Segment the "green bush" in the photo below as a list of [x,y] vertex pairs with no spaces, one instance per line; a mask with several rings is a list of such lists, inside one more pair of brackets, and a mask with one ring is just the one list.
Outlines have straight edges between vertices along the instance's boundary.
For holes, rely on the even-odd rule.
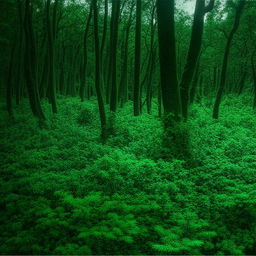
[[92,123],[94,119],[94,115],[95,115],[90,109],[86,108],[85,108],[81,110],[77,118],[77,120],[78,124],[83,125],[87,125]]
[[[99,139],[100,129],[98,115],[89,116],[95,112],[96,101],[80,103],[78,99],[59,98],[59,114],[52,116],[48,103],[44,102],[43,106],[48,117],[47,127],[40,131],[25,102],[15,114],[15,121],[9,122],[6,115],[0,115],[0,156],[1,160],[0,197],[1,212],[0,217],[0,250],[2,254],[63,254],[88,255],[95,254],[104,255],[109,254],[216,255],[254,255],[256,250],[256,137],[254,129],[256,125],[256,118],[250,106],[243,104],[250,101],[244,96],[240,98],[228,96],[223,102],[220,119],[216,121],[211,119],[211,109],[206,106],[192,105],[190,118],[186,123],[182,123],[169,133],[177,135],[176,140],[163,131],[162,120],[152,115],[144,114],[138,117],[132,117],[132,104],[128,103],[116,113],[112,134],[103,145]],[[83,113],[82,122],[79,126],[77,113]],[[186,146],[186,154],[178,154]],[[180,148],[174,147],[174,143],[178,143]]]

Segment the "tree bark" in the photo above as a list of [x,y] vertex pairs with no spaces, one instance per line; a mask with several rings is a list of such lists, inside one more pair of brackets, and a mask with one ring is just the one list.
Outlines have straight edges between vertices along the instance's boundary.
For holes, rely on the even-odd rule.
[[112,18],[111,16],[112,21],[112,25],[110,37],[111,45],[111,87],[110,106],[110,111],[115,112],[116,112],[117,108],[117,77],[116,72],[117,52],[118,30],[119,17],[120,11],[120,0],[116,0],[112,2]]
[[19,105],[21,96],[21,91],[23,87],[24,83],[24,30],[23,26],[24,18],[23,12],[24,13],[23,9],[24,10],[21,0],[17,0],[18,10],[18,15],[20,24],[19,25],[19,33],[18,52],[17,72],[16,87],[16,105]]
[[[49,88],[48,86],[49,92],[49,99],[52,106],[52,111],[53,113],[57,113],[56,93],[55,68],[55,61],[54,63],[55,57],[55,45],[54,22],[54,18],[51,19],[50,10],[51,0],[47,0],[46,10],[46,14],[47,18],[46,17],[47,25],[47,35],[48,43],[49,63]],[[54,12],[56,12],[58,1],[59,0],[55,0],[54,7]]]
[[[131,8],[128,21],[125,30],[125,38],[123,50],[121,76],[120,83],[119,87],[120,95],[119,95],[121,103],[121,108],[128,100],[128,58],[129,40],[130,30],[132,23],[132,17],[133,13],[132,8]],[[133,7],[133,6],[134,5],[130,6]]]
[[182,76],[180,84],[181,93],[182,109],[182,117],[186,120],[188,116],[189,99],[190,93],[190,85],[193,77],[200,52],[201,48],[203,32],[204,28],[204,18],[205,14],[213,9],[214,3],[215,0],[211,0],[207,6],[205,6],[205,0],[197,0],[195,10],[190,43],[186,62]]
[[103,64],[103,57],[105,45],[107,33],[108,17],[108,0],[104,0],[104,24],[103,28],[102,39],[100,48],[101,64]]
[[12,93],[14,88],[13,87],[13,77],[14,59],[14,54],[16,46],[16,40],[15,40],[12,47],[11,52],[9,67],[8,72],[7,83],[6,94],[6,98],[7,110],[10,117],[13,118],[13,110],[12,97]]
[[141,62],[141,0],[136,0],[136,23],[135,42],[135,56],[134,75],[134,97],[133,101],[134,105],[134,116],[139,116],[140,114],[140,82]]
[[190,103],[192,104],[194,102],[197,90],[198,84],[199,73],[200,67],[200,62],[198,59],[197,63],[196,68],[193,79],[190,91]]
[[222,68],[220,82],[216,97],[216,98],[213,110],[213,117],[214,119],[218,119],[219,115],[219,108],[224,90],[226,82],[226,76],[228,64],[228,60],[229,54],[231,48],[231,44],[233,37],[237,30],[239,26],[241,16],[244,8],[245,2],[245,0],[239,0],[239,2],[236,8],[235,20],[234,21],[233,26],[228,36],[225,49],[222,65]]
[[37,86],[36,71],[35,66],[36,68],[36,59],[35,44],[34,33],[32,23],[32,2],[29,1],[31,0],[26,0],[25,5],[25,17],[24,21],[25,37],[25,72],[26,83],[28,91],[30,106],[33,113],[39,120],[45,120],[45,116],[42,109],[39,97],[38,89]]
[[81,66],[80,84],[79,91],[80,98],[82,102],[84,101],[85,87],[86,80],[87,62],[88,57],[87,50],[87,41],[89,29],[91,19],[92,15],[92,6],[90,6],[90,9],[86,24],[84,32],[83,43],[83,56]]
[[101,70],[100,59],[100,49],[98,31],[98,13],[97,0],[92,0],[93,11],[94,17],[94,31],[95,51],[95,86],[97,97],[99,110],[101,125],[101,135],[104,141],[106,138],[106,117],[104,104],[101,89],[100,82],[101,80],[100,75]]
[[178,83],[177,79],[176,64],[176,53],[175,40],[174,17],[174,0],[157,0],[157,9],[158,29],[159,49],[160,65],[161,87],[162,96],[164,112],[166,114],[172,114],[175,120],[180,120],[181,108],[180,95]]
[[155,32],[156,24],[154,23],[156,6],[154,3],[153,5],[151,17],[151,23],[150,43],[150,57],[149,61],[150,65],[149,68],[149,72],[147,82],[146,95],[147,113],[150,114],[151,114],[152,97],[153,95],[152,86],[153,74],[155,69],[156,55],[156,50],[154,45],[155,41]]

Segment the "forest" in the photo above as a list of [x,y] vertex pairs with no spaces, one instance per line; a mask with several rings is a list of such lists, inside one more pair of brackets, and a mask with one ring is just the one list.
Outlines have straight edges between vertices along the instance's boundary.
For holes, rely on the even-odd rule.
[[5,255],[256,255],[256,1],[252,0],[0,0],[0,234],[0,254]]

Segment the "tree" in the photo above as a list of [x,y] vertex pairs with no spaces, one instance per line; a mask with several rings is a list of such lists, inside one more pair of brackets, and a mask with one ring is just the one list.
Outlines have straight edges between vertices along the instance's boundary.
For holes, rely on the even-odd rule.
[[155,21],[155,14],[156,6],[154,2],[153,3],[151,14],[150,27],[150,53],[148,65],[148,71],[146,92],[146,97],[147,111],[150,115],[151,111],[152,103],[153,92],[152,83],[153,78],[153,74],[155,70],[156,62],[156,56],[155,37],[156,24]]
[[218,119],[219,115],[219,108],[221,101],[222,95],[225,87],[226,81],[226,76],[228,64],[228,59],[231,47],[232,40],[239,26],[240,20],[245,4],[245,0],[239,0],[239,2],[235,8],[235,16],[233,25],[227,38],[224,55],[223,58],[221,74],[219,87],[217,93],[214,105],[213,112],[213,117],[214,119]]
[[[108,0],[104,0],[104,23],[103,28],[102,39],[100,49],[101,60],[101,64],[103,64],[103,57],[105,45],[107,35],[108,21]],[[103,72],[103,67],[102,70]]]
[[84,32],[83,43],[83,57],[81,63],[81,70],[80,85],[79,92],[81,101],[83,102],[84,100],[84,95],[86,79],[87,63],[88,56],[87,49],[88,49],[87,42],[89,29],[92,13],[92,6],[90,6],[90,9],[86,24]]
[[196,67],[201,48],[202,43],[202,39],[204,27],[204,18],[205,14],[212,10],[214,6],[214,1],[216,0],[211,0],[207,6],[205,6],[205,0],[197,0],[195,8],[193,24],[189,48],[186,62],[182,76],[180,84],[181,93],[182,111],[182,115],[185,120],[188,116],[188,111],[190,91],[190,87]]
[[17,78],[15,82],[16,84],[16,104],[19,105],[21,96],[21,92],[23,88],[24,82],[24,25],[23,27],[24,20],[23,9],[24,11],[23,5],[21,0],[17,0],[17,6],[19,23],[18,38],[18,53],[17,72]]
[[135,46],[135,56],[134,75],[134,100],[133,98],[134,106],[134,115],[136,116],[140,115],[140,82],[141,62],[141,14],[141,0],[136,0],[136,27]]
[[94,32],[95,52],[95,87],[97,96],[99,112],[100,113],[101,129],[101,135],[104,140],[106,137],[106,117],[104,104],[101,89],[100,83],[101,81],[101,77],[100,52],[99,38],[98,31],[98,11],[97,0],[92,0],[92,4],[94,21]]
[[55,48],[56,28],[56,19],[58,4],[58,0],[55,0],[52,19],[51,20],[50,10],[51,0],[47,0],[46,7],[46,11],[47,31],[48,44],[49,60],[49,75],[48,94],[52,107],[52,111],[53,113],[57,113],[56,92],[55,70]]
[[25,40],[25,74],[26,82],[29,98],[30,106],[34,115],[35,116],[40,120],[45,120],[45,116],[42,109],[39,96],[37,84],[36,71],[35,66],[36,68],[36,51],[34,34],[32,22],[32,3],[30,0],[26,0],[25,3],[25,16],[24,20]]
[[134,6],[134,2],[132,0],[129,10],[129,15],[128,20],[125,26],[124,30],[124,34],[125,40],[124,38],[124,43],[121,62],[121,75],[119,89],[119,96],[121,103],[121,108],[128,100],[128,60],[129,40],[131,27],[132,25],[134,11],[133,13]]
[[117,70],[116,66],[117,60],[117,49],[118,33],[118,29],[120,10],[120,0],[115,0],[113,1],[112,2],[112,9],[111,20],[110,41],[110,48],[111,68],[111,90],[110,105],[110,109],[112,112],[116,112],[117,108],[117,73],[116,75]]
[[180,120],[181,109],[181,105],[179,88],[177,79],[176,64],[176,51],[175,40],[174,17],[174,0],[157,0],[157,11],[158,31],[159,51],[160,65],[160,69],[161,89],[164,111],[165,114],[172,114],[174,120]]

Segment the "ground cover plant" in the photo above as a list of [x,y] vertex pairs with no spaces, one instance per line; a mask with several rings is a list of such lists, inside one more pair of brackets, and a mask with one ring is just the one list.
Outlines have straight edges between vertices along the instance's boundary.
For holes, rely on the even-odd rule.
[[37,123],[31,116],[26,102],[17,110],[15,121],[9,120],[7,114],[1,115],[1,240],[0,251],[4,254],[169,254],[215,254],[219,255],[232,254],[237,255],[254,253],[256,248],[256,194],[255,155],[256,137],[254,130],[256,118],[249,105],[245,105],[241,102],[252,100],[247,96],[236,98],[231,96],[223,101],[223,117],[218,122],[207,115],[210,108],[194,105],[192,111],[193,118],[185,124],[189,129],[191,154],[190,165],[183,160],[162,158],[161,135],[163,131],[162,121],[155,115],[142,114],[139,118],[130,116],[131,103],[117,113],[118,126],[115,127],[115,136],[110,137],[106,143],[102,144],[98,136],[101,129],[97,120],[80,122],[83,114],[93,112],[96,106],[96,101],[80,103],[78,99],[60,99],[60,112],[54,116],[50,113],[48,102],[42,104],[49,118],[45,128],[39,129]]

